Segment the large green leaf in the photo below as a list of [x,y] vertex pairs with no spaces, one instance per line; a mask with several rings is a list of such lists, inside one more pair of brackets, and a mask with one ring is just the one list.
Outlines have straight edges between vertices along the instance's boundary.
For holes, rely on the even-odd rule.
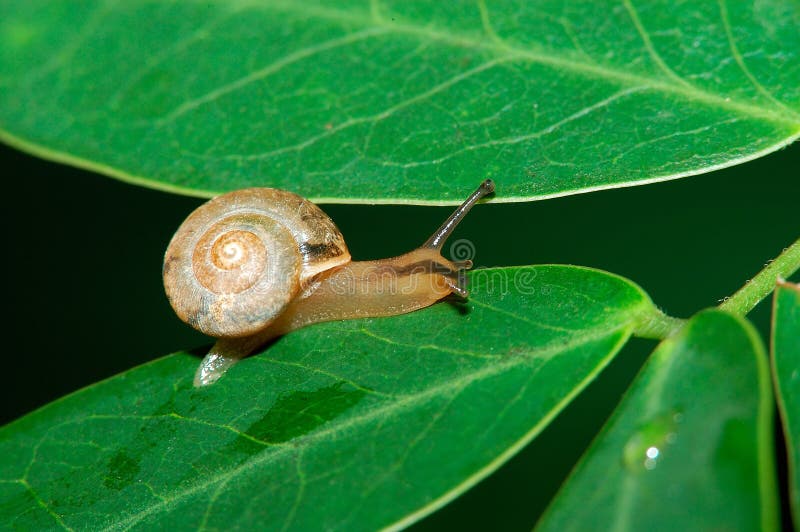
[[201,527],[222,528],[372,529],[394,523],[409,523],[449,501],[500,465],[535,435],[599,372],[627,339],[634,325],[656,312],[648,297],[629,281],[598,271],[564,265],[475,271],[471,276],[473,293],[465,305],[441,303],[422,311],[398,317],[319,324],[285,336],[259,355],[242,361],[214,385],[198,390],[190,385],[198,358],[184,353],[166,357],[80,391],[0,430],[0,518],[4,525],[30,529],[60,525],[76,529]]
[[760,340],[748,321],[717,310],[697,314],[675,337],[665,340],[654,352],[612,418],[555,499],[537,530],[758,530],[767,531],[777,529],[777,501],[772,428],[772,402],[767,358]]
[[790,504],[796,528],[800,528],[800,285],[787,282],[779,282],[776,288],[773,303],[772,358],[774,378],[778,402],[784,429],[789,467],[789,482]]
[[498,181],[498,201],[516,201],[675,178],[741,162],[788,144],[800,131],[800,4],[783,0],[698,2],[636,1],[561,2],[348,0],[243,2],[6,0],[0,4],[0,138],[22,149],[150,186],[202,196],[252,185],[286,187],[318,201],[452,203],[486,176]]

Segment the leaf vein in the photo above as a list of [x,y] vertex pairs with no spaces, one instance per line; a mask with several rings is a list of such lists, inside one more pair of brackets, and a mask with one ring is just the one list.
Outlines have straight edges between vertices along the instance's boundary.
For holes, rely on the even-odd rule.
[[623,4],[631,19],[637,32],[642,40],[647,51],[651,58],[662,72],[668,77],[678,83],[693,91],[698,91],[699,89],[689,83],[669,67],[655,48],[649,34],[640,19],[637,11],[631,0],[623,0]]
[[756,90],[771,102],[783,111],[788,112],[798,118],[798,114],[781,102],[758,81],[747,66],[742,55],[738,49],[733,33],[729,18],[726,0],[717,0],[720,12],[720,16],[725,30],[726,36],[731,53],[738,66]]
[[402,163],[391,161],[379,161],[383,166],[392,167],[411,168],[421,166],[440,164],[463,153],[496,146],[512,145],[536,139],[555,132],[562,127],[597,110],[607,107],[615,101],[641,91],[648,90],[647,86],[638,86],[622,90],[579,110],[572,114],[550,125],[531,133],[509,137],[468,145],[438,158],[424,161],[417,161]]
[[301,49],[276,60],[257,70],[188,101],[178,106],[164,117],[156,122],[158,128],[201,106],[214,101],[224,96],[265,78],[279,71],[288,66],[322,53],[385,33],[387,29],[380,27],[374,27],[326,41],[316,45]]
[[47,514],[51,516],[60,527],[65,530],[71,531],[74,530],[64,522],[61,516],[57,513],[44,501],[27,481],[27,480],[22,479],[18,482],[23,485],[36,502]]
[[467,71],[462,72],[447,79],[425,91],[414,95],[378,113],[369,116],[352,118],[319,134],[292,145],[278,148],[265,152],[245,155],[237,154],[231,154],[220,157],[212,157],[216,160],[227,160],[246,161],[266,159],[293,151],[300,151],[318,142],[355,126],[366,123],[375,123],[388,118],[399,111],[414,104],[425,100],[475,75],[491,68],[508,60],[508,57],[499,57],[487,62]]
[[395,395],[382,392],[376,390],[362,385],[352,380],[341,375],[318,368],[311,367],[301,363],[277,359],[269,357],[262,353],[253,358],[254,361],[261,361],[274,364],[295,367],[309,372],[326,376],[338,382],[343,382],[367,394],[385,398],[396,398]]

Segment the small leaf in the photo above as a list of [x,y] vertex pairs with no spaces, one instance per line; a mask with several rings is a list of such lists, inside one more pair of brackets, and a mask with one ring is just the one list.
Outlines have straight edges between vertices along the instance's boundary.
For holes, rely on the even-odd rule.
[[190,385],[199,358],[183,353],[163,358],[78,392],[10,424],[0,431],[0,521],[4,527],[45,528],[58,524],[76,529],[171,528],[221,528],[373,529],[399,522],[407,524],[434,510],[490,473],[534,436],[602,369],[627,339],[635,322],[655,310],[646,295],[629,281],[602,272],[575,267],[541,266],[475,271],[471,275],[473,293],[464,307],[443,302],[425,310],[397,317],[318,324],[284,336],[259,355],[243,360],[214,385],[198,390]]
[[664,180],[704,172],[752,159],[788,144],[800,134],[800,3],[781,0],[742,2],[599,1],[568,4],[557,2],[399,2],[394,0],[352,1],[189,2],[5,0],[0,6],[0,139],[30,152],[148,186],[202,196],[249,186],[273,186],[294,190],[311,199],[344,202],[453,203],[487,176],[498,181],[498,201],[519,201]]
[[800,528],[800,285],[788,282],[779,282],[776,288],[773,301],[772,350],[773,371],[778,405],[783,423],[789,469],[789,483],[790,505],[796,528]]
[[536,530],[556,530],[776,530],[778,509],[774,465],[772,425],[772,402],[766,355],[760,340],[748,322],[717,310],[699,313],[673,337],[664,341],[654,352],[611,419],[554,500]]

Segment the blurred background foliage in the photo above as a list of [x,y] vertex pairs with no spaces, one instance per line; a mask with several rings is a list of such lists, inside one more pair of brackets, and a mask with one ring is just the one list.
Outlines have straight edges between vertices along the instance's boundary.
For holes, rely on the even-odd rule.
[[[6,252],[11,323],[7,324],[6,356],[11,365],[2,391],[4,423],[76,389],[178,349],[206,346],[210,341],[178,320],[168,305],[161,284],[161,262],[166,245],[177,226],[202,200],[136,187],[84,171],[43,161],[0,145],[0,156],[12,192],[6,196]],[[454,237],[470,239],[476,247],[476,266],[500,266],[545,263],[579,264],[604,269],[627,277],[642,286],[666,313],[685,318],[731,294],[800,235],[800,143],[788,148],[752,162],[708,174],[653,185],[591,193],[539,202],[481,206],[473,211]],[[535,441],[493,475],[448,506],[414,526],[415,530],[437,530],[447,527],[529,529],[621,397],[656,342],[633,339],[606,370]],[[345,235],[354,259],[368,259],[400,254],[421,243],[452,209],[445,207],[323,205]],[[769,328],[769,301],[762,302],[750,316],[765,339]],[[503,195],[503,182],[498,179],[498,194]],[[56,357],[39,355],[45,352],[59,353]]]

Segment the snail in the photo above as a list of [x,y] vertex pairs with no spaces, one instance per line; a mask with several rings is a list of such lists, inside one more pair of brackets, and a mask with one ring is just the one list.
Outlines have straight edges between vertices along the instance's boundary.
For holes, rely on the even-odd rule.
[[472,267],[470,260],[452,262],[442,257],[441,250],[446,240],[475,203],[494,190],[493,181],[485,180],[422,246],[406,254],[381,260],[353,261],[341,233],[331,219],[315,204],[291,192],[269,188],[252,188],[235,191],[214,198],[193,211],[175,233],[164,255],[163,280],[168,299],[179,318],[198,330],[218,339],[196,371],[194,385],[199,387],[214,383],[235,363],[272,339],[312,323],[359,318],[398,315],[429,306],[452,293],[467,298],[463,271]]

